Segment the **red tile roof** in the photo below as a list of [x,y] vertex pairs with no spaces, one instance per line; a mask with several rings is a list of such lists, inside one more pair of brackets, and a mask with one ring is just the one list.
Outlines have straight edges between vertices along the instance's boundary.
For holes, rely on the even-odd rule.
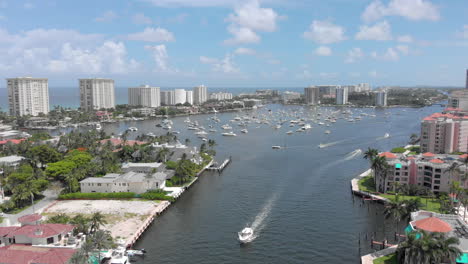
[[18,144],[26,140],[27,139],[22,138],[24,139],[8,139],[0,141],[0,145],[3,145],[8,143],[9,142],[10,142],[14,144]]
[[19,226],[10,226],[6,227],[0,227],[0,237],[3,237],[7,235],[15,230],[19,228]]
[[417,229],[421,229],[430,232],[442,232],[444,233],[452,231],[452,229],[450,225],[446,222],[436,217],[427,217],[429,218],[422,219],[414,222],[413,224]]
[[425,157],[433,157],[436,155],[430,152],[427,152],[422,155]]
[[466,159],[468,156],[468,154],[465,154],[458,156],[462,159]]
[[[429,121],[434,121],[439,118],[457,119],[466,119],[467,117],[468,116],[456,115],[449,113],[434,113],[429,116],[426,117],[422,120]],[[451,111],[455,111],[457,110],[453,110]]]
[[67,263],[76,250],[75,249],[61,248],[47,248],[35,247],[27,245],[22,245],[17,244],[4,247],[0,247],[0,259],[1,263],[10,264],[29,264],[33,263],[56,264],[63,264]]
[[445,162],[439,159],[433,159],[429,161],[432,163],[443,163]]
[[394,154],[390,152],[382,152],[384,153],[380,153],[379,156],[382,157],[388,158],[391,159],[397,158],[398,157]]
[[17,219],[21,223],[29,223],[37,221],[41,219],[42,217],[41,215],[36,213],[37,214],[31,214],[23,216]]
[[[105,139],[100,141],[100,144],[106,144],[109,140],[113,146],[123,145],[124,141],[122,139],[118,138],[111,138],[109,139]],[[147,142],[140,141],[134,140],[127,140],[125,145],[130,146],[136,145],[140,145],[147,144]]]
[[[38,225],[28,225],[20,227],[14,230],[7,235],[7,237],[12,237],[20,235],[26,236],[30,238],[45,238],[60,234],[69,232],[74,229],[74,225],[62,224],[42,224]],[[42,232],[39,234],[35,234],[39,230]]]

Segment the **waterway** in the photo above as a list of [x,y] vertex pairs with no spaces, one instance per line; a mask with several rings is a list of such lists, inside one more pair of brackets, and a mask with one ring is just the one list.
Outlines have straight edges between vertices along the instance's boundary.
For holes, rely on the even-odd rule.
[[[369,243],[362,240],[359,246],[358,239],[375,233],[377,239],[383,239],[384,233],[391,240],[394,224],[389,220],[384,223],[380,205],[364,203],[350,194],[350,180],[368,168],[368,163],[357,150],[365,150],[369,147],[385,150],[406,145],[412,133],[419,133],[421,118],[431,113],[441,111],[441,107],[377,109],[350,109],[354,112],[363,112],[377,117],[366,116],[360,121],[351,123],[341,119],[329,127],[312,124],[313,128],[305,132],[286,136],[286,131],[296,129],[284,126],[278,131],[267,125],[249,124],[247,134],[240,133],[241,126],[232,125],[237,137],[221,137],[219,126],[226,123],[237,115],[255,115],[282,110],[289,112],[304,109],[299,106],[269,105],[257,112],[217,114],[221,121],[218,125],[218,132],[207,137],[216,140],[217,161],[232,156],[232,162],[222,173],[206,172],[200,178],[199,182],[190,189],[147,230],[135,247],[146,249],[148,253],[144,259],[139,259],[137,263],[320,263],[359,263],[359,255],[370,252]],[[122,133],[129,126],[139,127],[138,133],[165,133],[155,127],[156,120],[109,124],[105,126],[106,132]],[[188,137],[193,145],[198,146],[203,142],[186,128],[185,117],[173,118],[174,124],[173,129],[182,132],[178,135],[181,141]],[[252,243],[239,245],[236,233],[247,226],[253,226],[257,237]],[[206,127],[212,122],[207,120],[211,115],[190,116]],[[272,145],[287,146],[283,149],[273,150]],[[305,114],[318,110],[304,107]],[[327,144],[326,148],[318,148],[318,144]],[[385,133],[390,133],[390,138],[383,138]],[[331,134],[325,134],[324,130],[330,130]],[[340,110],[330,108],[326,111]]]

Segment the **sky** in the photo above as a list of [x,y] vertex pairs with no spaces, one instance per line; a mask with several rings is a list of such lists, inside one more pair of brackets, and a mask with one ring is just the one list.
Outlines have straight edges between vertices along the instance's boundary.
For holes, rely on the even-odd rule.
[[94,77],[113,78],[118,86],[137,86],[143,84],[165,87],[189,87],[201,84],[214,87],[302,87],[321,84],[351,84],[367,82],[373,86],[394,85],[408,86],[423,85],[444,86],[464,86],[468,59],[468,0],[221,0],[45,0],[0,0],[0,78],[28,76],[49,78],[49,86],[78,86],[77,79]]

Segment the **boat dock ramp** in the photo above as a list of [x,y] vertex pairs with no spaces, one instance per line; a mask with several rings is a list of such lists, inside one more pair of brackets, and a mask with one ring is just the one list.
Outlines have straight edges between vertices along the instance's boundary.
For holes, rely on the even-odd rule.
[[221,165],[217,166],[219,164],[216,162],[214,162],[211,166],[206,169],[208,170],[212,170],[220,172],[222,172],[227,165],[231,162],[232,158],[230,156],[229,158],[224,160],[224,161]]

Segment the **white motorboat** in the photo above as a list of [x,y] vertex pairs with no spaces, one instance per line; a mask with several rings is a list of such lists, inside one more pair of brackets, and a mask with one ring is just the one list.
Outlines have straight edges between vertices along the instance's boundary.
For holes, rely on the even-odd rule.
[[303,127],[304,130],[307,130],[312,128],[310,124],[305,124]]
[[224,129],[226,130],[228,130],[232,129],[232,127],[226,124],[220,127]]
[[102,127],[100,123],[96,124],[96,130],[98,130],[98,131],[102,129]]
[[197,135],[207,135],[208,133],[202,130],[202,131],[195,132],[194,134]]
[[231,131],[230,132],[222,133],[223,136],[238,136],[236,134]]
[[210,129],[209,132],[217,132],[217,130],[215,129]]
[[248,133],[248,130],[247,129],[246,129],[239,130],[243,133]]
[[242,230],[243,231],[238,232],[238,239],[240,243],[247,243],[252,241],[254,237],[254,233],[252,228],[247,227]]
[[129,126],[128,131],[131,131],[134,132],[139,130],[135,127],[130,127]]
[[326,134],[330,134],[332,132],[330,130],[326,130],[325,133]]
[[279,146],[272,146],[272,149],[280,149],[283,147]]
[[294,133],[293,131],[288,131],[286,134],[290,135]]
[[390,136],[390,134],[389,133],[385,133],[384,138],[389,138]]
[[113,264],[126,264],[130,263],[129,257],[127,256],[125,252],[125,248],[121,248],[119,247],[118,249],[112,252],[112,254],[111,258],[108,263]]
[[168,130],[172,129],[173,128],[169,125],[165,125],[161,128]]
[[129,249],[131,250],[126,250],[127,255],[130,256],[144,256],[146,252],[146,250],[144,249]]

